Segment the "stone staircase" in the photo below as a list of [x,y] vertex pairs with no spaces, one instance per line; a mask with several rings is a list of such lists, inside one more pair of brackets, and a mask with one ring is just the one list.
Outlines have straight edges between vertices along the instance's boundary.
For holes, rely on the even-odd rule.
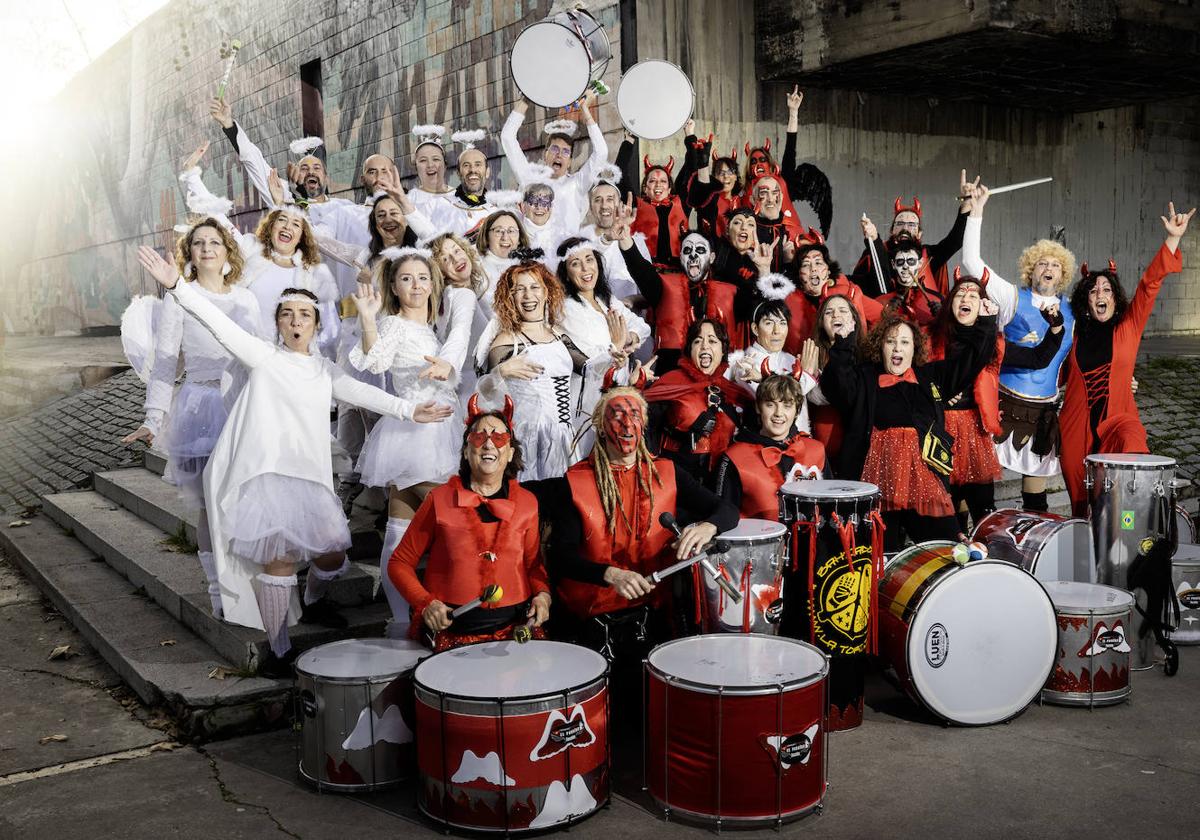
[[[160,478],[165,463],[156,453],[148,452],[143,467],[93,473],[93,489],[45,495],[41,512],[24,526],[0,528],[0,546],[147,704],[166,708],[187,736],[209,738],[275,726],[287,719],[290,682],[253,677],[253,670],[269,648],[264,632],[221,622],[212,616],[203,573],[195,553],[178,553],[195,541],[195,515],[181,503],[174,488]],[[361,565],[352,562],[346,575],[331,584],[328,596],[340,606],[350,625],[345,631],[298,623],[289,634],[299,651],[340,638],[381,636],[389,613],[386,603],[374,601],[378,560]]]

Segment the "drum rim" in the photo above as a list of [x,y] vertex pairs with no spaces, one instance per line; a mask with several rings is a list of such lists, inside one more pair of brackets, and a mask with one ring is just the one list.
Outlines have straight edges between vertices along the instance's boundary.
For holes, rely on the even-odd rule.
[[[569,32],[578,39],[578,35],[572,29],[559,21],[548,18],[544,18],[525,27],[513,41],[508,53],[509,65],[509,76],[522,96],[534,104],[544,108],[557,109],[564,108],[586,95],[588,89],[593,81],[591,69],[591,64],[589,60],[586,74],[587,78],[578,96],[561,104],[548,104],[534,100],[519,86],[514,70],[513,61],[516,45],[525,34],[539,25],[546,24],[556,26]],[[603,75],[612,56],[603,63],[600,73]],[[588,15],[595,21],[595,17]],[[599,27],[603,32],[603,26]]]
[[621,111],[619,104],[620,91],[630,73],[640,66],[655,63],[667,64],[678,70],[687,83],[691,96],[691,106],[689,110],[689,117],[685,118],[684,122],[695,113],[696,95],[695,87],[688,75],[679,65],[665,59],[654,58],[646,59],[637,62],[627,70],[623,71],[612,101],[624,128],[636,137],[650,141],[659,141],[667,139],[680,130],[679,128],[663,137],[652,137],[640,135],[629,125]]
[[[1093,583],[1085,581],[1039,581],[1049,596],[1055,611],[1056,615],[1079,617],[1091,616],[1104,617],[1133,612],[1135,603],[1134,596],[1126,590],[1106,584]],[[1099,587],[1117,593],[1129,599],[1124,605],[1116,604],[1099,607],[1088,607],[1080,605],[1059,605],[1051,593],[1051,587],[1055,584],[1063,584],[1084,585],[1091,587]]]
[[[830,657],[816,646],[802,640],[778,635],[719,633],[710,633],[688,636],[662,643],[653,648],[643,661],[647,673],[667,686],[677,685],[695,693],[743,697],[776,694],[808,687],[828,678],[830,667]],[[649,660],[651,655],[664,648],[696,639],[714,638],[723,639],[739,637],[744,635],[758,636],[808,648],[822,657],[822,668],[814,674],[789,682],[771,685],[739,686],[715,686],[710,683],[700,683],[666,673]]]
[[595,655],[604,663],[600,673],[581,683],[553,690],[524,695],[516,695],[508,697],[465,695],[437,689],[422,683],[416,672],[419,667],[437,657],[461,649],[453,648],[425,658],[414,669],[412,676],[414,691],[420,690],[437,697],[453,700],[457,703],[497,706],[501,707],[533,704],[561,697],[574,695],[598,684],[607,684],[611,669],[611,663],[599,653],[583,646],[552,640],[534,640],[526,644],[541,643],[581,650]]
[[[783,523],[776,520],[768,520],[755,517],[740,518],[738,525],[729,531],[718,534],[715,539],[719,541],[735,542],[741,544],[749,544],[773,542],[786,537],[788,532],[787,526]],[[778,528],[777,532],[773,534],[761,534],[749,536],[731,533],[744,522],[762,522]]]
[[680,815],[687,820],[710,825],[715,824],[735,823],[741,826],[768,825],[776,822],[781,819],[791,821],[808,815],[821,808],[827,793],[827,776],[822,769],[822,789],[815,802],[797,809],[759,816],[740,816],[720,815],[698,812],[671,804],[648,790],[650,797],[659,807],[673,815]]
[[[803,480],[787,482],[780,486],[779,491],[781,496],[816,502],[834,500],[857,501],[881,498],[881,491],[879,487],[869,482],[855,481],[843,481],[836,479],[818,479],[816,480]],[[831,483],[857,484],[876,488],[872,491],[863,490],[856,493],[837,496],[815,496],[807,495],[795,489],[787,489],[791,487],[800,487],[814,483],[814,481],[823,481]]]
[[[412,640],[366,639],[340,639],[304,651],[293,664],[293,669],[297,677],[304,676],[318,683],[334,685],[372,685],[384,682],[390,682],[406,674],[411,674],[419,664],[433,655],[431,650]],[[305,656],[330,646],[341,646],[347,642],[379,641],[400,642],[416,646],[402,649],[422,652],[418,659],[406,668],[388,675],[336,676],[327,676],[306,670],[300,665]]]
[[[1168,468],[1174,468],[1178,466],[1178,461],[1168,456],[1155,455],[1151,453],[1094,453],[1085,456],[1085,464],[1089,464],[1126,469],[1143,470],[1158,470]],[[1127,461],[1105,460],[1106,456],[1126,455],[1137,454],[1150,458],[1162,459],[1165,463],[1155,463],[1147,461]]]

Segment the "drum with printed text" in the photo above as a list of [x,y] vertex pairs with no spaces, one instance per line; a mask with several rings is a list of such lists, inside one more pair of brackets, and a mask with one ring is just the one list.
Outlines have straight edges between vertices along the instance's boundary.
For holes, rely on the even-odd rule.
[[1131,691],[1129,678],[1131,646],[1127,638],[1134,606],[1134,597],[1127,592],[1113,587],[1078,582],[1058,581],[1045,583],[1045,587],[1055,607],[1058,627],[1058,652],[1055,667],[1042,693],[1043,701],[1060,705],[1089,706],[1110,705],[1125,702]]

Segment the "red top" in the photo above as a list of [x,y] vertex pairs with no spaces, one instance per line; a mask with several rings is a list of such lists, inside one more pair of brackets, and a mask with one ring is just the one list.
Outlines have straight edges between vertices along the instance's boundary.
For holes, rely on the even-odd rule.
[[778,521],[779,515],[779,490],[784,482],[784,477],[778,466],[782,456],[786,455],[803,467],[813,467],[823,471],[825,466],[825,453],[823,445],[817,440],[806,434],[800,433],[790,440],[786,450],[746,441],[737,441],[729,447],[726,454],[737,471],[742,490],[739,512],[742,517]]
[[[697,318],[692,306],[688,277],[678,271],[660,272],[662,284],[662,297],[654,309],[654,333],[658,349],[685,350],[684,346],[687,330]],[[703,281],[704,316],[719,322],[724,326],[730,337],[732,349],[741,349],[745,347],[744,333],[735,318],[734,305],[737,289],[733,284],[713,279]]]
[[[803,292],[796,290],[784,300],[790,311],[789,330],[784,346],[785,351],[794,355],[800,354],[804,340],[813,336],[817,309]],[[883,308],[880,303],[866,295],[859,286],[844,275],[840,275],[833,283],[826,285],[820,296],[820,302],[834,295],[840,295],[846,297],[856,309],[865,331],[879,320]]]

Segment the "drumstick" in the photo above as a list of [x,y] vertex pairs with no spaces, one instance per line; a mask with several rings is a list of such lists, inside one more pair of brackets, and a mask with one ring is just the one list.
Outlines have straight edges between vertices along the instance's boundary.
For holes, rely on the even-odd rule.
[[494,604],[500,601],[503,596],[503,588],[496,584],[491,584],[481,594],[481,596],[455,609],[451,613],[451,620],[456,619],[465,613],[479,607],[484,603]]
[[1052,177],[1044,177],[1031,180],[1006,185],[990,189],[988,192],[990,196],[1022,189],[1053,181]]
[[[729,550],[728,542],[715,539],[710,545],[690,558],[678,562],[664,569],[652,573],[649,578],[657,584],[662,578],[693,565],[700,564],[735,604],[741,602],[742,594],[728,582],[707,556],[709,549],[722,554]],[[678,537],[682,537],[682,531],[671,512],[663,512],[659,518],[660,524],[670,530]]]

